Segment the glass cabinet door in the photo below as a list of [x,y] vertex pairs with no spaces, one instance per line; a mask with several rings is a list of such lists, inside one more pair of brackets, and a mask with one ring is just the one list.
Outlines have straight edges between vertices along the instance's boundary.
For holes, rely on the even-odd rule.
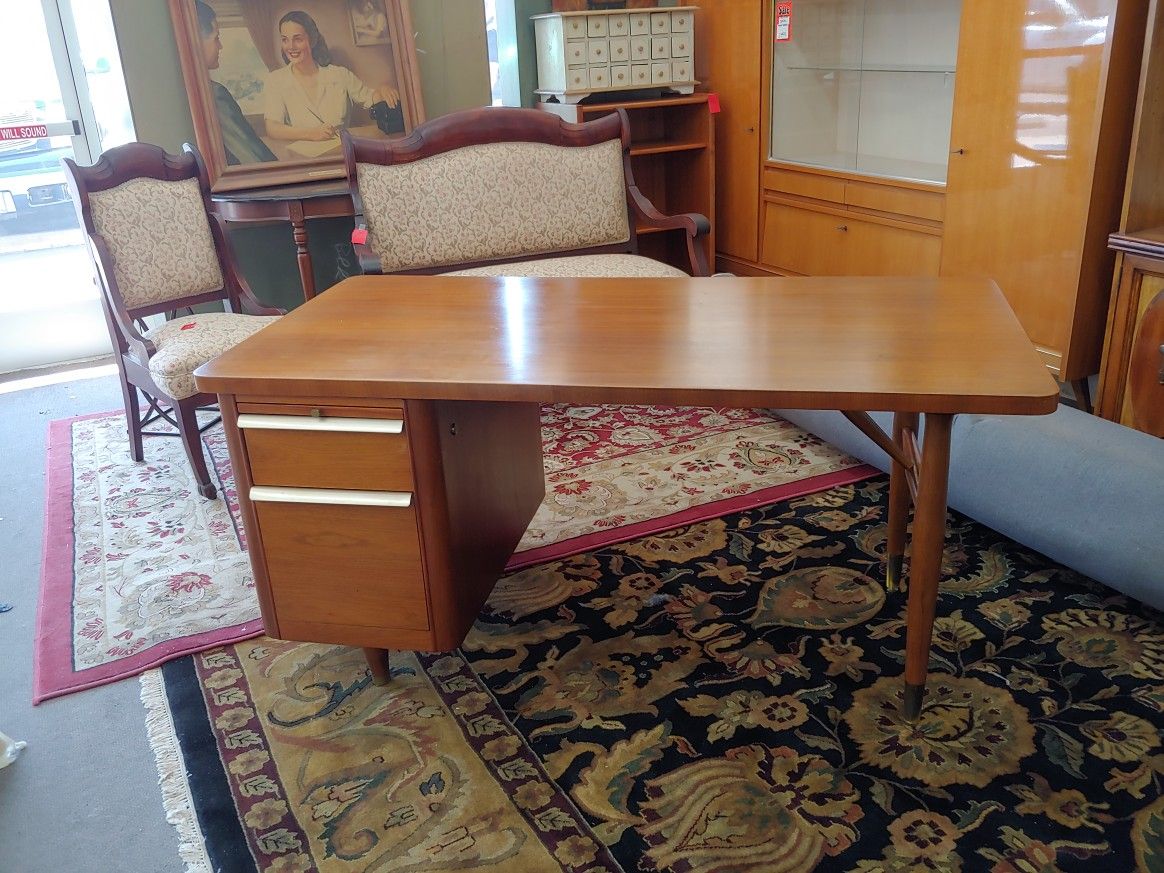
[[948,157],[961,0],[795,0],[788,39],[774,42],[772,77],[770,159],[856,173],[931,182],[945,182]]

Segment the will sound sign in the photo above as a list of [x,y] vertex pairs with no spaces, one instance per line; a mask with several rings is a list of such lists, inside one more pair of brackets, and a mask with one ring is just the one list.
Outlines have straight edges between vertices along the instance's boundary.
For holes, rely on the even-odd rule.
[[39,125],[0,126],[0,141],[9,141],[47,138],[49,135],[47,125]]

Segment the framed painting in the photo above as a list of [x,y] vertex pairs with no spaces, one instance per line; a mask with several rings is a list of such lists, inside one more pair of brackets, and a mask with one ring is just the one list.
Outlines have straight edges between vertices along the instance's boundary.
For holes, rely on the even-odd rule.
[[199,150],[207,164],[213,191],[227,191],[344,177],[339,131],[343,128],[360,137],[391,138],[407,135],[425,117],[407,0],[168,0]]

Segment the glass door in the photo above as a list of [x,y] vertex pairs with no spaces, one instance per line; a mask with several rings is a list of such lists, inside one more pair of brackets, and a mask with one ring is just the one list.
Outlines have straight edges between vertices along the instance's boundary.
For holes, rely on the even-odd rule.
[[65,182],[61,160],[67,157],[84,164],[92,163],[106,147],[134,140],[126,90],[107,0],[43,0],[6,5],[5,24],[10,36],[0,58],[0,374],[102,356],[111,350],[91,262]]

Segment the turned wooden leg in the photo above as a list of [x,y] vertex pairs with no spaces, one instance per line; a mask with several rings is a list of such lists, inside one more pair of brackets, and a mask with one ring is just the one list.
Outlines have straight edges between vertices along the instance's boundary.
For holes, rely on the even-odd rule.
[[373,684],[380,686],[387,685],[390,680],[389,651],[384,649],[363,647],[363,651],[372,676]]
[[914,518],[907,614],[904,709],[907,719],[915,720],[920,713],[924,694],[944,544],[950,441],[953,415],[928,413],[925,419],[925,433]]
[[[904,465],[894,459],[891,469],[887,525],[886,570],[886,585],[889,592],[894,590],[900,585],[905,548],[908,511],[910,501],[909,486]],[[918,413],[896,412],[893,419],[893,440],[898,447],[905,451],[905,430],[917,432]]]
[[179,428],[181,441],[198,484],[198,491],[205,498],[213,500],[216,496],[216,489],[208,472],[197,420],[196,409],[193,405],[184,403],[175,403],[172,409]]
[[309,250],[307,229],[302,204],[298,202],[292,202],[290,208],[290,220],[292,227],[293,238],[296,248],[297,260],[305,301],[313,298],[316,292],[312,261]]

